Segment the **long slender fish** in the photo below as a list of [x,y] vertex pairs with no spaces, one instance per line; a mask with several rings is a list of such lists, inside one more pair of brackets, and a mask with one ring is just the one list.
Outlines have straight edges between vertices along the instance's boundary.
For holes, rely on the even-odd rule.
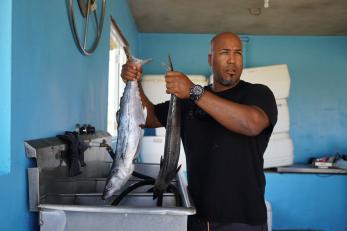
[[[112,166],[104,188],[103,197],[104,200],[109,198],[117,191],[122,188],[129,179],[134,170],[134,165],[133,161],[138,157],[140,149],[140,143],[144,133],[143,128],[146,117],[146,111],[143,110],[137,81],[127,81],[120,103],[120,107],[117,118],[118,125],[117,132],[117,140],[116,151]],[[132,61],[141,65],[151,60],[140,60],[132,57]]]
[[[181,114],[181,109],[180,100],[176,96],[172,94],[170,99],[168,115],[167,119],[165,140],[164,151],[164,158],[161,158],[159,174],[155,182],[154,189],[153,188],[154,198],[162,196],[169,186],[171,182],[176,176],[177,172],[180,168],[177,168],[179,159],[180,151],[180,136]],[[169,55],[169,61],[168,70],[173,71],[172,61]]]

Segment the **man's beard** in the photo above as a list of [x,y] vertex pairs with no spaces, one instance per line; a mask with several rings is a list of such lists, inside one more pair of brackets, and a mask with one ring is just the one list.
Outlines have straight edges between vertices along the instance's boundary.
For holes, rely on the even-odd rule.
[[234,81],[230,79],[229,80],[221,78],[219,80],[218,78],[218,82],[222,85],[225,86],[232,86]]
[[226,87],[232,87],[236,85],[239,81],[239,79],[226,79],[221,76],[220,76],[216,78],[216,81],[220,84]]

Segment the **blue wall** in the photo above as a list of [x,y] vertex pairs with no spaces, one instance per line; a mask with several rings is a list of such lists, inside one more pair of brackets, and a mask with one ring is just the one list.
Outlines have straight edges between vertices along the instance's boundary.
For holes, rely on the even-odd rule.
[[[309,157],[335,154],[336,152],[347,153],[347,104],[346,100],[347,72],[347,37],[327,37],[313,36],[309,37],[297,36],[248,36],[247,49],[245,56],[248,67],[252,67],[286,63],[289,67],[289,71],[291,75],[291,88],[288,102],[290,114],[290,133],[294,143],[295,163],[307,162]],[[272,204],[273,209],[274,229],[285,229],[306,228],[336,231],[347,230],[347,176],[338,176],[334,175],[324,176],[312,174],[308,175],[267,173],[267,188],[266,197]],[[144,72],[148,74],[165,72],[158,64],[165,62],[167,53],[172,53],[174,68],[185,73],[210,75],[211,71],[207,62],[207,57],[211,35],[173,34],[142,34],[140,36],[140,55],[144,57],[151,57],[158,61],[145,67]]]
[[267,183],[266,188],[266,199],[271,202],[273,219],[273,228],[278,229],[299,229],[333,231],[347,231],[347,175],[341,175],[301,174],[289,174],[267,173],[266,176]]
[[161,74],[165,72],[165,68],[161,66],[161,63],[167,63],[167,57],[170,53],[173,63],[174,69],[191,74],[204,74],[207,76],[211,72],[207,62],[207,55],[209,51],[209,41],[212,37],[212,35],[205,34],[201,35],[181,34],[149,34],[139,33],[139,49],[141,57],[152,58],[152,62],[144,66],[144,73],[155,74]]
[[0,58],[0,97],[1,101],[0,108],[0,126],[1,130],[0,137],[0,175],[6,174],[10,172],[10,139],[11,107],[11,43],[12,1],[10,0],[4,0],[0,12],[0,21],[2,24],[2,31],[0,35],[0,49],[1,53]]
[[[37,215],[28,211],[27,168],[30,164],[25,155],[23,141],[25,140],[53,136],[66,130],[73,130],[76,123],[89,123],[95,125],[97,129],[106,129],[107,109],[107,94],[110,15],[114,17],[135,51],[137,51],[137,31],[126,1],[121,0],[113,1],[108,1],[107,12],[101,42],[95,53],[89,57],[81,55],[76,46],[71,33],[67,12],[66,1],[19,0],[13,1],[12,40],[12,87],[11,158],[11,171],[9,175],[0,176],[0,182],[3,187],[0,191],[0,230],[36,230],[38,226]],[[7,11],[12,12],[6,0],[5,8],[1,8],[1,18]],[[10,60],[10,51],[5,51],[6,61]],[[12,23],[7,19],[5,25]],[[1,45],[3,39],[1,32]],[[8,73],[4,76],[8,79]],[[3,118],[1,114],[1,124]]]

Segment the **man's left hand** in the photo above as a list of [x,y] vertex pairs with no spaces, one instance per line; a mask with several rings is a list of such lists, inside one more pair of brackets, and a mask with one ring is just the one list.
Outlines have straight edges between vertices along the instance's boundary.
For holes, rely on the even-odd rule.
[[167,90],[165,91],[169,94],[173,94],[177,96],[178,98],[183,99],[187,99],[189,98],[190,88],[191,88],[193,84],[191,80],[184,74],[180,72],[174,71],[168,71],[165,76],[166,86]]

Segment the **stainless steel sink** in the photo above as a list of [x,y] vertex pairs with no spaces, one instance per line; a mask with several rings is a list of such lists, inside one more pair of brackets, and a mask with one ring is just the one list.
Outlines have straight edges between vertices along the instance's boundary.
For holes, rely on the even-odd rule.
[[[61,156],[66,146],[54,137],[45,139],[26,141],[25,145],[28,157],[36,159],[37,167],[28,169],[30,210],[39,212],[40,226],[41,230],[116,230],[129,231],[158,230],[179,231],[186,230],[186,220],[188,215],[195,214],[195,209],[191,201],[186,187],[185,178],[182,172],[178,173],[176,180],[172,182],[178,188],[182,201],[182,206],[176,206],[175,196],[171,193],[164,193],[163,206],[157,207],[152,193],[148,191],[152,186],[144,186],[135,190],[124,198],[118,206],[110,206],[117,194],[105,201],[101,197],[105,182],[112,160],[104,148],[94,148],[86,151],[85,156],[86,167],[82,167],[82,174],[75,177],[66,177],[67,168]],[[136,164],[135,171],[156,178],[159,171],[159,165],[151,164]],[[106,141],[111,143],[111,138],[106,132],[100,132],[93,135],[85,136],[84,139],[96,142]],[[132,177],[122,189],[142,179]]]

